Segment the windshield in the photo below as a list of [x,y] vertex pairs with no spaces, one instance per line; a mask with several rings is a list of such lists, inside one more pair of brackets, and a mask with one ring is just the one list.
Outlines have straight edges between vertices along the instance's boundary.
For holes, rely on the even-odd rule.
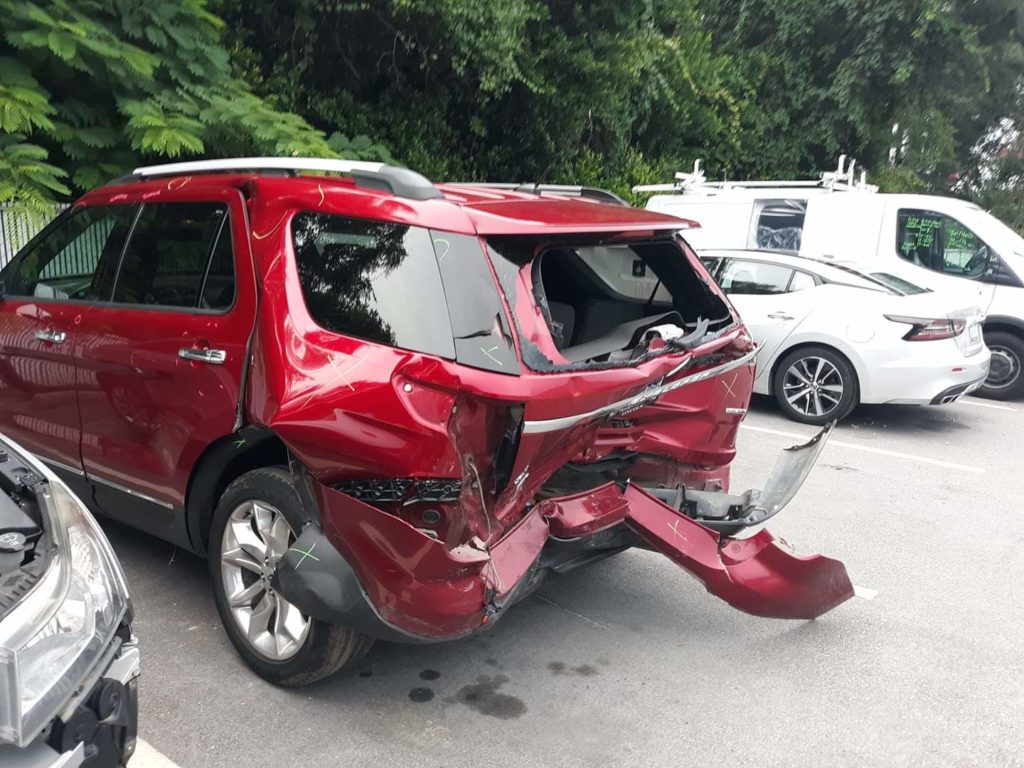
[[[849,286],[878,291],[883,291],[893,293],[903,293],[900,288],[874,274],[870,275],[851,265],[834,262],[827,262],[821,272],[821,276],[829,282],[843,284]],[[838,270],[842,275],[827,274],[831,270]]]
[[914,284],[909,281],[897,276],[888,273],[880,272],[872,272],[871,277],[898,292],[905,295],[914,295],[929,292],[929,289]]
[[979,207],[972,205],[966,210],[965,223],[973,229],[979,237],[995,249],[998,254],[1004,257],[1013,254],[1024,258],[1024,238],[1010,227],[996,217]]

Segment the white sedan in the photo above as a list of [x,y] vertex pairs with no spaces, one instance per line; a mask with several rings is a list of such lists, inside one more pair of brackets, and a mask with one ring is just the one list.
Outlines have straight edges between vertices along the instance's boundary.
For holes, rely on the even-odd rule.
[[957,295],[928,291],[883,274],[869,275],[845,265],[773,251],[701,251],[701,259],[731,300],[759,346],[755,393],[774,395],[786,415],[799,422],[821,425],[847,416],[859,403],[947,404],[976,389],[985,381],[991,357],[982,340],[980,308],[966,305]]

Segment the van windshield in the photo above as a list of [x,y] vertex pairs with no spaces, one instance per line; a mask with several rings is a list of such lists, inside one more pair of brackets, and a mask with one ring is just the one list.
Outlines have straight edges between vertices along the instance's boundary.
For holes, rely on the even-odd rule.
[[979,237],[994,248],[999,255],[1004,256],[1015,254],[1020,257],[1024,258],[1024,237],[1000,220],[991,214],[977,206],[972,205],[967,209],[964,223],[971,227]]

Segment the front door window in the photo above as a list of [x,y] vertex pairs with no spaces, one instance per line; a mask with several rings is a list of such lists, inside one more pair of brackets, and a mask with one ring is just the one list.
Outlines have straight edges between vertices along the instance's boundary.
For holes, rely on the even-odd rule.
[[78,208],[56,222],[37,240],[21,251],[0,273],[7,296],[47,299],[110,301],[117,264],[137,210],[136,206],[98,206]]
[[901,209],[898,214],[897,239],[896,247],[901,257],[912,263],[940,273],[973,279],[982,279],[990,266],[998,258],[991,250],[973,231],[952,217],[933,211],[909,209]]

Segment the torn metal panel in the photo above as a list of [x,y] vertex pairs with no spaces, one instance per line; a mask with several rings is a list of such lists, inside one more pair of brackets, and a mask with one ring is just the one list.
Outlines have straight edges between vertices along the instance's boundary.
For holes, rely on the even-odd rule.
[[636,486],[630,486],[624,494],[629,501],[629,524],[651,547],[665,555],[698,578],[708,591],[738,609],[756,616],[787,619],[814,619],[853,597],[853,586],[842,563],[822,556],[797,557],[776,545],[771,534],[763,530],[751,538],[742,540],[728,539],[684,515]]
[[802,486],[825,446],[836,423],[832,422],[805,444],[786,448],[780,456],[773,471],[763,489],[750,489],[740,496],[695,490],[683,490],[681,504],[685,506],[690,516],[699,520],[706,526],[723,533],[734,533],[749,527],[762,524],[782,510],[792,499]]

